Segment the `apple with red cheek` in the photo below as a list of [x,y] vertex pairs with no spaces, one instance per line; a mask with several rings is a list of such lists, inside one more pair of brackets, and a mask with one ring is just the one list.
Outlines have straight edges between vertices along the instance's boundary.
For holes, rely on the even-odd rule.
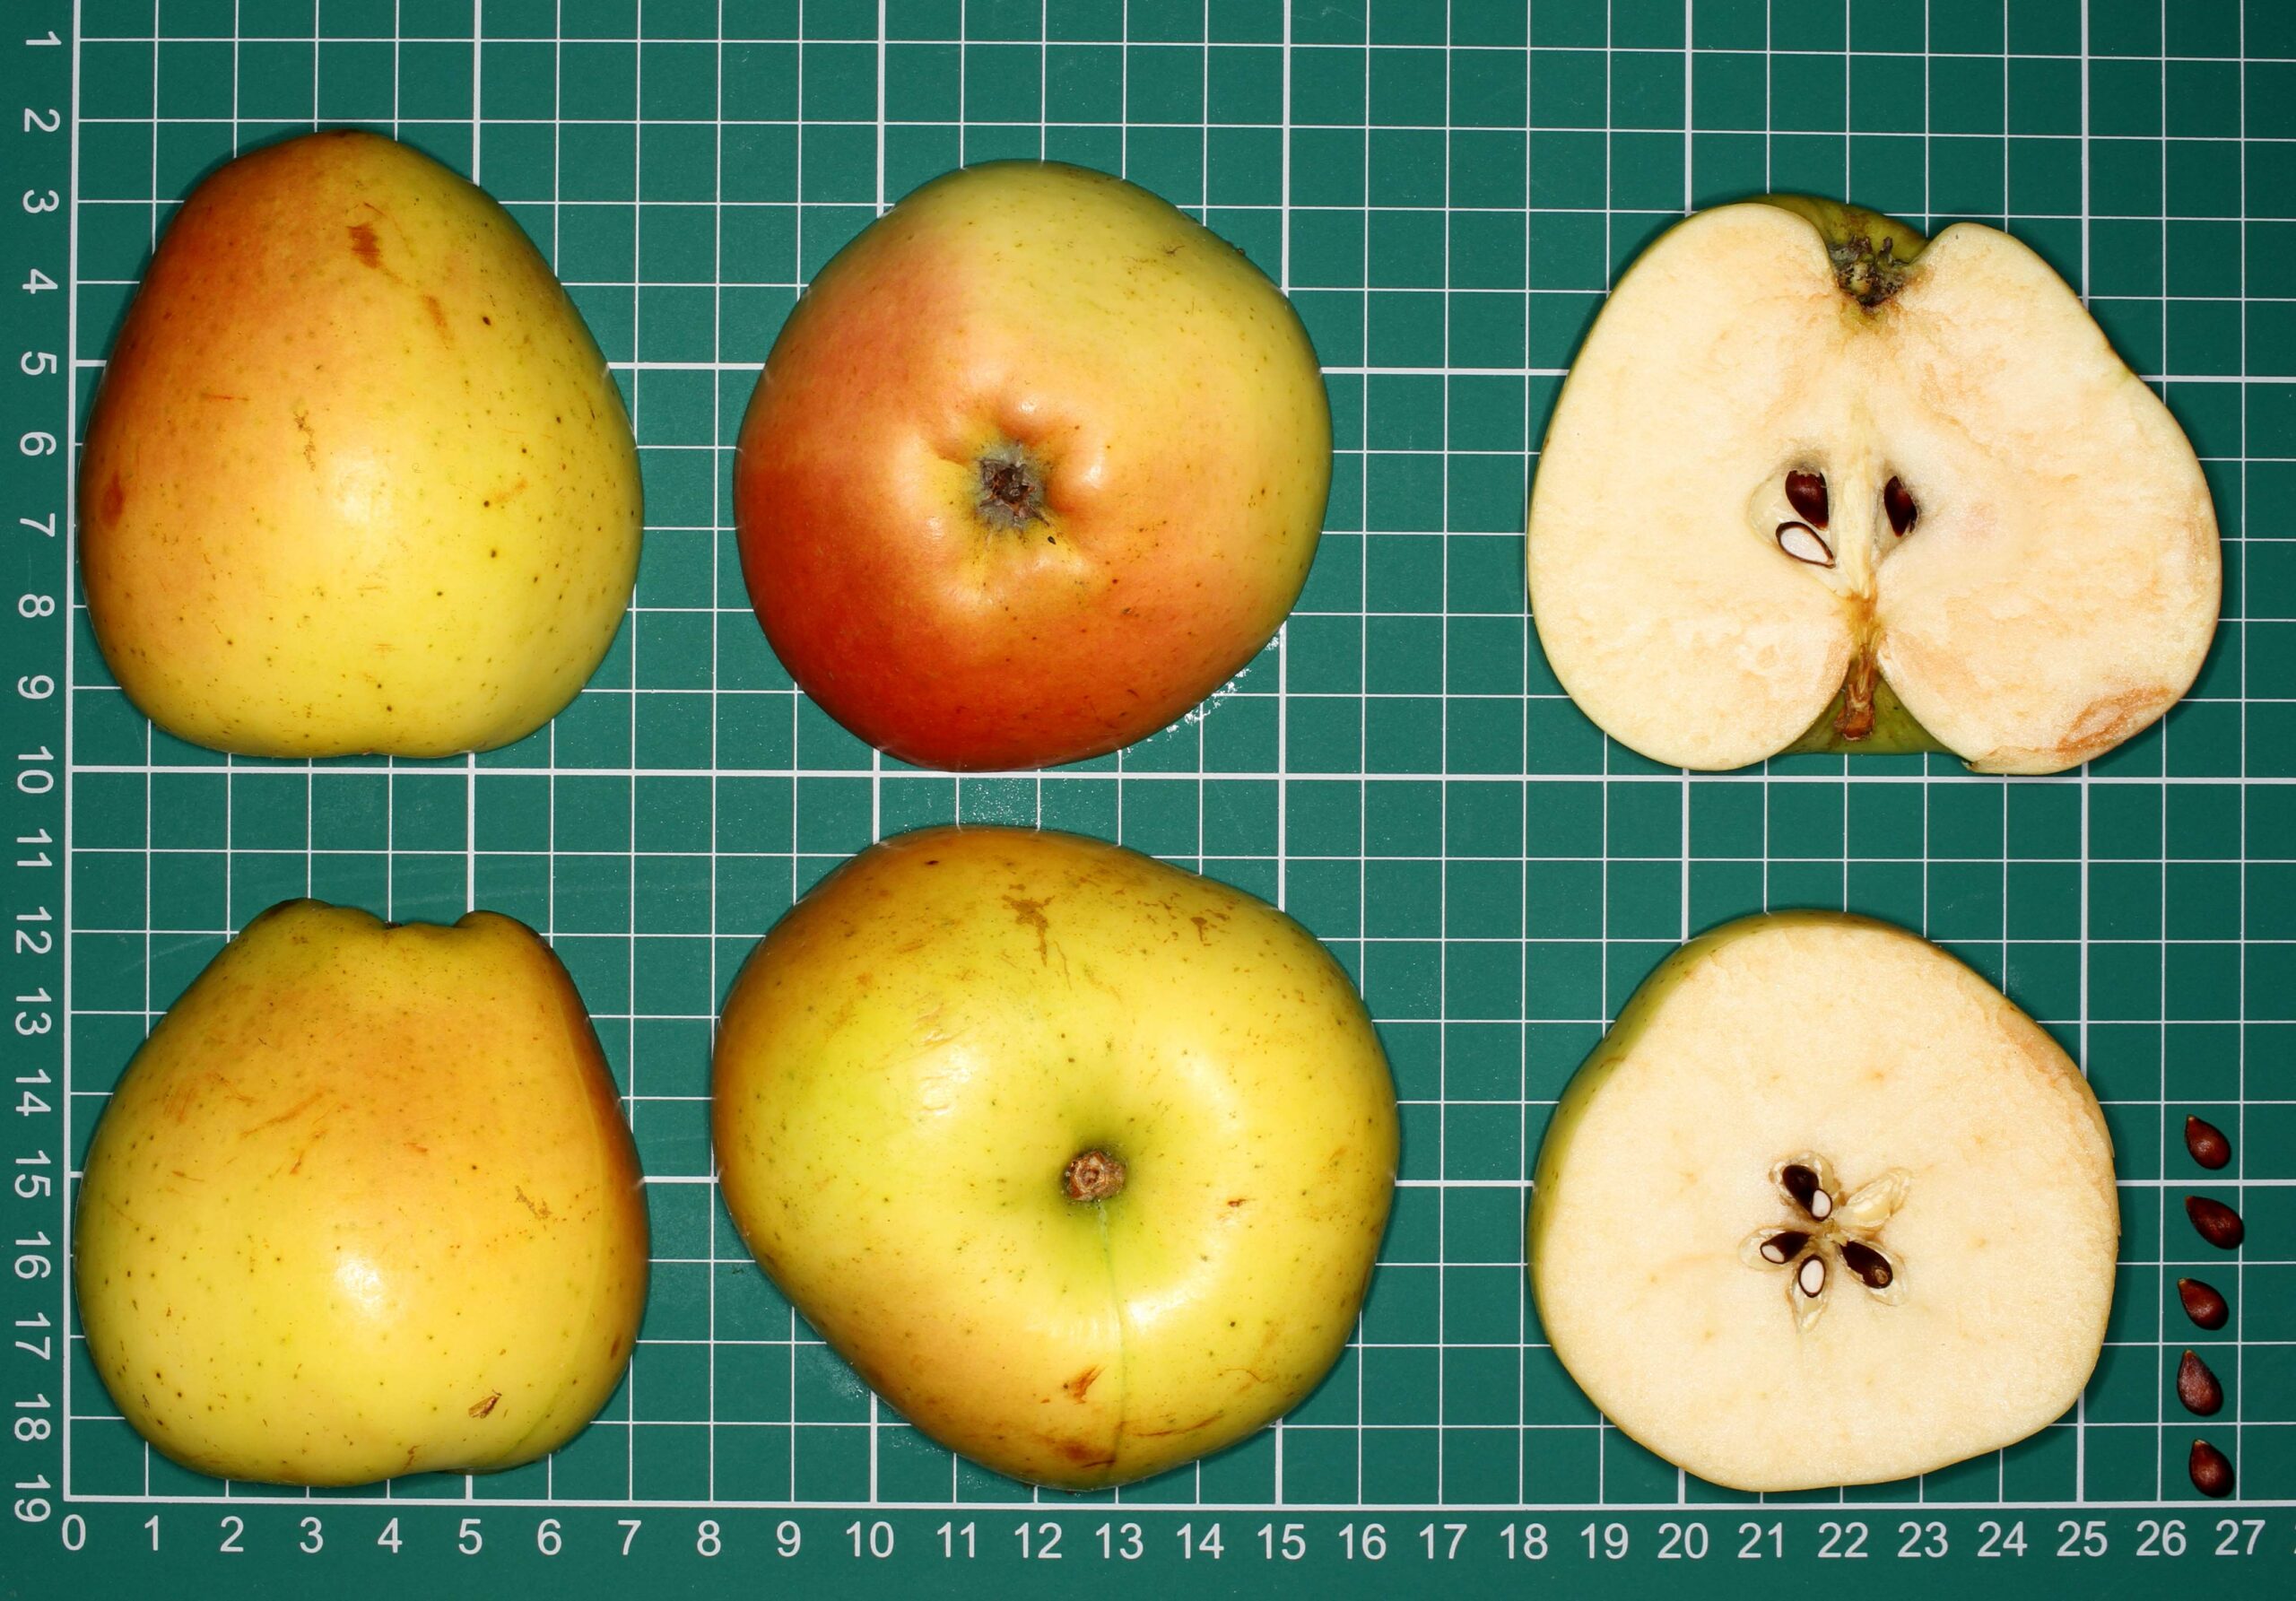
[[1035,768],[1094,757],[1165,727],[1245,666],[1275,632],[1300,592],[1318,542],[1330,475],[1330,419],[1319,368],[1304,328],[1283,293],[1237,249],[1156,196],[1118,178],[1052,162],[996,162],[949,174],[917,190],[861,233],[825,266],[794,309],[767,361],[743,424],[733,486],[744,578],[769,641],[798,685],[856,735],[914,765],[963,770]]

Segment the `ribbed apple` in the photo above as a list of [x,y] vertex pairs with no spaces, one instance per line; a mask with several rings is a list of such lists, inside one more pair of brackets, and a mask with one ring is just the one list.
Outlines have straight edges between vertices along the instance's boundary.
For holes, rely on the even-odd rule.
[[959,770],[1038,767],[1104,753],[1166,726],[1246,666],[1280,625],[1302,586],[1318,542],[1331,466],[1329,414],[1315,355],[1299,319],[1278,290],[1237,249],[1150,193],[1114,178],[1057,164],[1006,161],[963,170],[926,184],[861,233],[822,270],[791,315],[766,363],[742,429],[734,489],[744,577],[770,642],[801,688],[854,733],[907,761]]

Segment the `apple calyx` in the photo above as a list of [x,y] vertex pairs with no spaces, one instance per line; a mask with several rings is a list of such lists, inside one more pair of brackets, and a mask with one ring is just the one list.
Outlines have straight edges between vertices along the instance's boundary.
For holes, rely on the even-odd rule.
[[987,448],[978,458],[979,488],[975,509],[984,523],[1003,532],[1019,532],[1031,523],[1045,520],[1047,468],[1024,446],[1007,440]]
[[1124,1163],[1102,1150],[1092,1148],[1081,1153],[1066,1164],[1062,1178],[1064,1191],[1070,1200],[1081,1202],[1101,1202],[1122,1193],[1128,1172]]
[[1877,242],[1860,232],[1829,245],[1828,253],[1841,289],[1869,310],[1876,308],[1892,299],[1904,284],[1910,262],[1897,257],[1895,236],[1884,236]]
[[1799,1331],[1807,1334],[1823,1315],[1831,1286],[1842,1274],[1853,1278],[1881,1303],[1895,1304],[1904,1298],[1901,1265],[1880,1242],[1881,1229],[1905,1201],[1911,1180],[1902,1169],[1891,1169],[1847,1195],[1824,1157],[1806,1153],[1789,1157],[1772,1170],[1771,1178],[1793,1215],[1787,1223],[1758,1229],[1743,1242],[1740,1256],[1748,1266],[1763,1270],[1787,1269],[1787,1296]]

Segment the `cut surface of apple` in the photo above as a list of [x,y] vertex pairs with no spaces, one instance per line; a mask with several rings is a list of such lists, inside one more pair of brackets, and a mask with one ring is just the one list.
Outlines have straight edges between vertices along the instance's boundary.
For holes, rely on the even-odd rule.
[[1757,916],[1688,944],[1648,979],[1558,1103],[1537,1163],[1527,1253],[1538,1316],[1558,1357],[1593,1401],[1631,1438],[1703,1479],[1741,1490],[1781,1491],[1891,1480],[1929,1471],[2025,1438],[2072,1407],[2100,1354],[2113,1286],[2119,1222],[2109,1141],[2098,1103],[2074,1064],[2042,1030],[1982,978],[1930,943],[1897,927],[1839,913]]
[[1139,1479],[1235,1442],[1300,1401],[1341,1354],[1365,1292],[1393,1192],[1398,1138],[1394,1090],[1375,1031],[1344,970],[1303,928],[1251,895],[1117,847],[1069,835],[998,828],[942,829],[909,834],[868,848],[810,892],[762,941],[729,995],[714,1056],[713,1127],[726,1206],[760,1263],[826,1340],[920,1431],[996,1470],[1039,1484],[1085,1490]]
[[1929,241],[1892,219],[1831,202],[1780,197],[1700,212],[1654,242],[1617,286],[1587,337],[1557,405],[1532,485],[1527,561],[1532,612],[1554,674],[1587,716],[1615,738],[1657,761],[1697,769],[1735,769],[1794,749],[1949,750],[1979,770],[2045,773],[2079,765],[2151,725],[2190,686],[2208,649],[2219,605],[2220,557],[2214,512],[2195,452],[2164,405],[2120,360],[2076,296],[2033,250],[2000,231],[1960,222]]

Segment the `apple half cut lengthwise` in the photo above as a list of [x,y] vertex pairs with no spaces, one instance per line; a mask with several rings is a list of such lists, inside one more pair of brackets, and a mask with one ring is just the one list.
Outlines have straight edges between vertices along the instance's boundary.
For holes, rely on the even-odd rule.
[[2119,1215],[2109,1134],[2089,1084],[2049,1036],[1984,979],[1927,941],[1895,927],[1841,913],[1798,912],[1747,918],[1692,941],[1646,980],[1559,1101],[1538,1158],[1526,1242],[1534,1296],[1546,1339],[1577,1383],[1620,1429],[1660,1456],[1710,1482],[1743,1491],[1788,1491],[1906,1478],[2010,1444],[2049,1424],[2073,1406],[2099,1360],[2114,1286]]
[[1959,222],[1929,241],[1894,220],[1829,201],[1781,197],[1706,210],[1676,225],[1639,257],[1599,314],[1564,387],[1537,464],[1528,517],[1527,587],[1541,641],[1561,683],[1611,736],[1657,761],[1704,770],[1736,768],[1794,750],[1952,751],[1977,770],[2036,773],[2076,767],[2148,727],[2184,693],[2201,667],[2216,620],[2222,579],[2215,515],[2196,454],[2162,402],[2123,363],[2069,286],[2031,248],[1996,229]]

